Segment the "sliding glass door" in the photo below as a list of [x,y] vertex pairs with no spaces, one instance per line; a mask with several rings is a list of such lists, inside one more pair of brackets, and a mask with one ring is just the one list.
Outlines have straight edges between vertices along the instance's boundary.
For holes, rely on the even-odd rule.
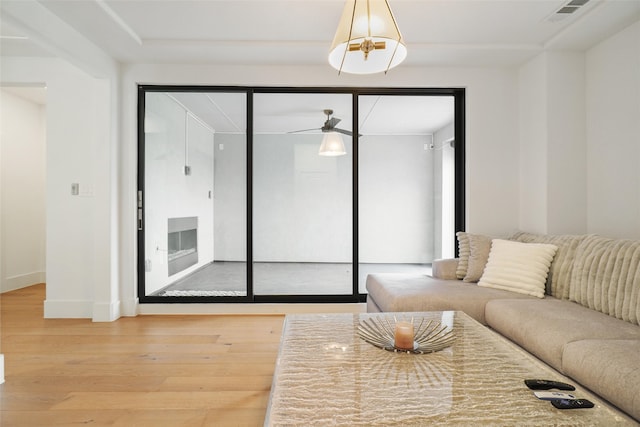
[[143,236],[144,259],[140,264],[144,271],[142,279],[144,297],[243,297],[247,296],[246,203],[246,93],[158,91],[149,90],[144,93],[143,133],[143,173],[140,177],[144,184],[138,195],[140,232]]
[[434,258],[454,256],[455,231],[464,230],[464,89],[251,88],[140,86],[139,93],[138,285],[140,302],[364,302],[367,274],[396,272],[428,274]]
[[[351,131],[352,123],[352,96],[347,94],[287,93],[255,93],[254,100],[253,170],[253,288],[255,295],[349,295],[353,294],[352,239],[352,168],[353,156]],[[339,152],[320,153],[322,142],[329,139],[345,149]],[[331,129],[322,129],[326,122],[337,124]]]
[[451,246],[443,247],[443,242],[449,243],[454,232],[453,185],[454,179],[453,168],[446,167],[447,160],[452,160],[454,132],[454,96],[363,95],[358,98],[359,124],[358,154],[359,174],[358,200],[359,208],[359,291],[364,294],[367,275],[373,273],[407,273],[430,274],[432,261],[436,258],[454,256]]

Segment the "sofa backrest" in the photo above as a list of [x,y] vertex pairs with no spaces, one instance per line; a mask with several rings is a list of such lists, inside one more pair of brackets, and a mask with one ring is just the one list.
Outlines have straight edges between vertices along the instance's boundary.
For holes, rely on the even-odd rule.
[[576,252],[573,264],[569,299],[584,306],[635,324],[640,324],[640,241],[607,238],[593,235],[588,235],[580,244]]
[[552,244],[558,247],[558,249],[551,264],[546,285],[546,294],[562,299],[569,299],[570,295],[570,285],[575,255],[578,247],[589,235],[544,235],[525,232],[518,232],[508,238],[510,239],[524,243],[539,243]]

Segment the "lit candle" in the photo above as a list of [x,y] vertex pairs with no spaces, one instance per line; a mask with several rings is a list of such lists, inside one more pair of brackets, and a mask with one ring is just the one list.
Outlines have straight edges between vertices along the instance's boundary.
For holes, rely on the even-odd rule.
[[413,350],[414,346],[414,330],[413,323],[404,321],[396,322],[395,331],[395,347],[400,349],[409,350]]

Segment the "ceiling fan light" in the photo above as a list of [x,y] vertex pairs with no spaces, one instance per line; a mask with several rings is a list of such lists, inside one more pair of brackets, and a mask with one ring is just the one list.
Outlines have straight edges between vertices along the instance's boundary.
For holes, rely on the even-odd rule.
[[346,151],[342,137],[339,133],[335,132],[328,132],[324,135],[318,154],[322,156],[338,156],[345,155]]
[[367,74],[385,72],[401,63],[407,57],[407,50],[392,12],[387,0],[348,0],[346,4],[332,44],[328,59],[331,66],[341,72],[357,74]]

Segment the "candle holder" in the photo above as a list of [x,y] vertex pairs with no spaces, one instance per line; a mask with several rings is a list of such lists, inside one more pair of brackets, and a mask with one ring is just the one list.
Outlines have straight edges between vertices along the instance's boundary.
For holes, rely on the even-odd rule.
[[[396,326],[400,323],[394,317],[392,322],[388,317],[372,317],[361,320],[358,326],[358,335],[365,341],[379,348],[389,351],[400,352],[404,352],[412,354],[424,354],[439,351],[452,345],[455,339],[454,331],[437,321],[422,318],[417,325],[413,318],[408,322],[403,322],[412,324],[414,332],[413,341],[413,348],[402,348],[408,345],[396,346]],[[401,339],[406,338],[401,331]]]

